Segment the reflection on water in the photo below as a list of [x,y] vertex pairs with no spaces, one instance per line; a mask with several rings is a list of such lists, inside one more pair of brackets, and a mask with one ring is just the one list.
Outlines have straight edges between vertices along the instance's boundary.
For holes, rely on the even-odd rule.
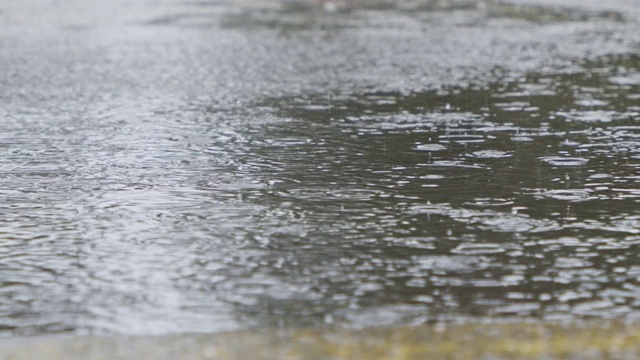
[[[640,266],[635,257],[640,248],[639,177],[640,58],[635,55],[604,56],[578,62],[566,72],[548,68],[505,77],[497,67],[480,85],[436,86],[427,91],[383,91],[384,86],[341,87],[326,81],[309,56],[309,77],[320,77],[316,91],[296,91],[294,82],[260,70],[251,61],[273,55],[257,46],[258,58],[245,60],[236,43],[252,50],[257,43],[241,36],[246,27],[213,44],[236,52],[218,53],[201,44],[180,48],[180,55],[171,50],[172,40],[145,48],[136,44],[115,37],[119,49],[98,58],[91,48],[88,53],[50,54],[69,75],[87,65],[86,79],[54,92],[66,77],[26,85],[19,81],[30,74],[1,75],[4,84],[11,84],[1,99],[0,150],[0,331],[9,334],[92,332],[151,334],[173,332],[220,331],[254,327],[338,324],[357,327],[485,318],[534,317],[548,320],[588,317],[637,318]],[[554,10],[512,14],[518,7],[479,8],[461,6],[452,13],[471,24],[482,19],[509,18],[536,24],[563,21],[622,21],[611,14],[565,19]],[[23,57],[35,75],[49,73],[53,65],[27,56],[42,50],[25,46],[0,56],[0,65],[16,67],[14,58]],[[186,27],[181,24],[143,22],[163,36],[173,33],[166,26]],[[269,44],[285,48],[289,40],[264,36]],[[107,74],[122,65],[126,74]],[[421,15],[453,9],[425,9]],[[118,93],[102,94],[99,89],[117,89]],[[259,83],[252,88],[244,79]]]

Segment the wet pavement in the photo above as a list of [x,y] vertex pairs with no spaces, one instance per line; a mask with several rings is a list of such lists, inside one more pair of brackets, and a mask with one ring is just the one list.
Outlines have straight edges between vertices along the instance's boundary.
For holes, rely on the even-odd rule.
[[564,8],[542,1],[454,1],[364,2],[352,10],[329,14],[317,6],[289,2],[163,1],[48,1],[38,2],[8,1],[0,5],[0,329],[4,336],[65,333],[150,335],[309,326],[357,327],[516,319],[577,320],[591,317],[637,321],[640,308],[638,149],[640,106],[640,10],[636,1],[576,2]]
[[42,336],[0,340],[2,350],[1,359],[14,360],[30,359],[63,360],[80,358],[90,360],[112,359],[116,360],[138,358],[164,360],[183,359],[187,360],[300,359],[349,359],[396,360],[444,358],[453,359],[636,359],[640,353],[638,326],[625,326],[615,322],[601,321],[590,321],[577,324],[521,323],[467,324],[408,327],[353,329],[279,329],[275,331],[248,331],[217,334],[200,334],[161,336],[94,336],[78,337]]

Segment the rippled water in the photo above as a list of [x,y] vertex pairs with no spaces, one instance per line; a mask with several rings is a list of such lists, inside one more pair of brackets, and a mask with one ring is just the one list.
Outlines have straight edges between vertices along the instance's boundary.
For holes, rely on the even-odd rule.
[[[637,120],[640,115],[636,100],[640,83],[619,85],[615,73],[620,70],[630,83],[640,68],[639,56],[614,56],[583,63],[584,71],[568,75],[531,73],[517,81],[495,84],[484,90],[455,89],[412,94],[376,93],[335,96],[330,111],[317,109],[325,96],[281,100],[276,104],[298,122],[284,126],[276,136],[285,152],[269,146],[271,156],[279,153],[292,168],[284,173],[289,182],[272,190],[283,202],[306,212],[311,206],[325,225],[314,245],[322,242],[328,231],[337,233],[328,246],[341,249],[333,261],[327,253],[322,257],[326,267],[347,269],[349,309],[338,310],[355,323],[453,319],[463,314],[469,316],[523,315],[555,319],[588,316],[616,317],[637,315],[637,253],[640,239],[637,206]],[[592,94],[595,100],[610,102],[605,107],[578,104],[584,93]],[[291,139],[291,127],[300,132],[298,142]]]
[[491,2],[445,2],[367,3],[347,13],[327,14],[312,6],[256,8],[245,4],[164,2],[155,4],[121,1],[109,6],[95,2],[68,2],[73,11],[52,2],[38,7],[11,3],[0,6],[0,193],[0,329],[5,335],[68,332],[150,334],[311,325],[368,326],[466,320],[523,318],[568,319],[591,317],[636,319],[640,313],[640,262],[639,164],[640,119],[640,15],[623,1],[603,5],[587,2],[582,10]]

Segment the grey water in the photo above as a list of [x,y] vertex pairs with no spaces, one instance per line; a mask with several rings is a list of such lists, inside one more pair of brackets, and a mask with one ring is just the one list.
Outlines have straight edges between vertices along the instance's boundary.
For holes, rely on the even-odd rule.
[[147,335],[307,326],[365,327],[463,321],[618,319],[640,321],[640,13],[636,1],[567,2],[561,7],[549,1],[363,1],[354,8],[328,13],[316,4],[285,2],[73,0],[0,3],[0,334],[7,336],[62,333]]

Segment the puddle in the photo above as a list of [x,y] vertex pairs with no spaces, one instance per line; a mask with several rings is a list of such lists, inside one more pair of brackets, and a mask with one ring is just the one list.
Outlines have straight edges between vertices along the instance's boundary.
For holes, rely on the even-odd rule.
[[351,10],[331,14],[314,6],[275,3],[276,8],[248,9],[222,1],[195,3],[168,0],[161,5],[121,2],[91,6],[73,0],[63,7],[6,4],[0,14],[1,69],[0,130],[0,334],[8,336],[61,333],[157,335],[309,326],[351,328],[510,319],[638,318],[638,267],[635,261],[640,243],[638,168],[640,68],[637,9],[622,3],[587,2],[574,8],[487,1],[365,2]]
[[[640,67],[638,56],[606,57],[580,64],[586,71],[568,75],[532,73],[515,82],[497,83],[485,89],[451,89],[417,93],[337,93],[324,109],[315,104],[326,104],[327,94],[273,100],[266,104],[283,116],[298,119],[296,129],[312,139],[305,148],[298,148],[294,157],[306,160],[284,171],[294,181],[280,194],[286,202],[304,204],[312,200],[325,204],[313,211],[330,220],[330,228],[342,228],[338,245],[346,252],[353,248],[361,262],[379,261],[377,268],[387,279],[379,301],[406,294],[429,300],[424,312],[415,317],[436,321],[465,314],[470,317],[521,314],[542,318],[595,316],[610,317],[627,316],[634,312],[631,297],[592,301],[613,289],[624,287],[632,279],[614,271],[617,263],[632,264],[634,246],[616,254],[616,260],[582,242],[599,237],[614,237],[615,241],[636,243],[635,200],[636,169],[634,153],[635,123],[640,115],[633,108],[638,86],[612,85],[603,67],[634,74]],[[395,245],[422,255],[417,268],[415,258],[375,256],[377,234],[395,233]],[[591,110],[576,103],[574,99],[587,91],[608,100],[606,116],[596,118]],[[404,238],[437,238],[429,250],[403,242]],[[350,191],[376,190],[366,203],[348,197]],[[345,197],[321,199],[327,186],[341,188]],[[590,289],[586,298],[567,301],[564,292]],[[318,169],[330,161],[338,172],[328,180]],[[273,138],[292,131],[288,127],[270,129]],[[370,275],[352,268],[349,277],[362,276],[363,281]],[[506,296],[516,292],[522,295],[522,300]],[[306,192],[296,195],[295,187],[303,187]],[[545,298],[543,303],[531,303],[531,299]],[[463,266],[461,260],[475,264],[470,267]],[[590,276],[578,274],[578,270],[591,272]],[[549,245],[550,239],[565,239]],[[591,121],[576,121],[587,116]],[[615,183],[626,189],[615,189]]]

